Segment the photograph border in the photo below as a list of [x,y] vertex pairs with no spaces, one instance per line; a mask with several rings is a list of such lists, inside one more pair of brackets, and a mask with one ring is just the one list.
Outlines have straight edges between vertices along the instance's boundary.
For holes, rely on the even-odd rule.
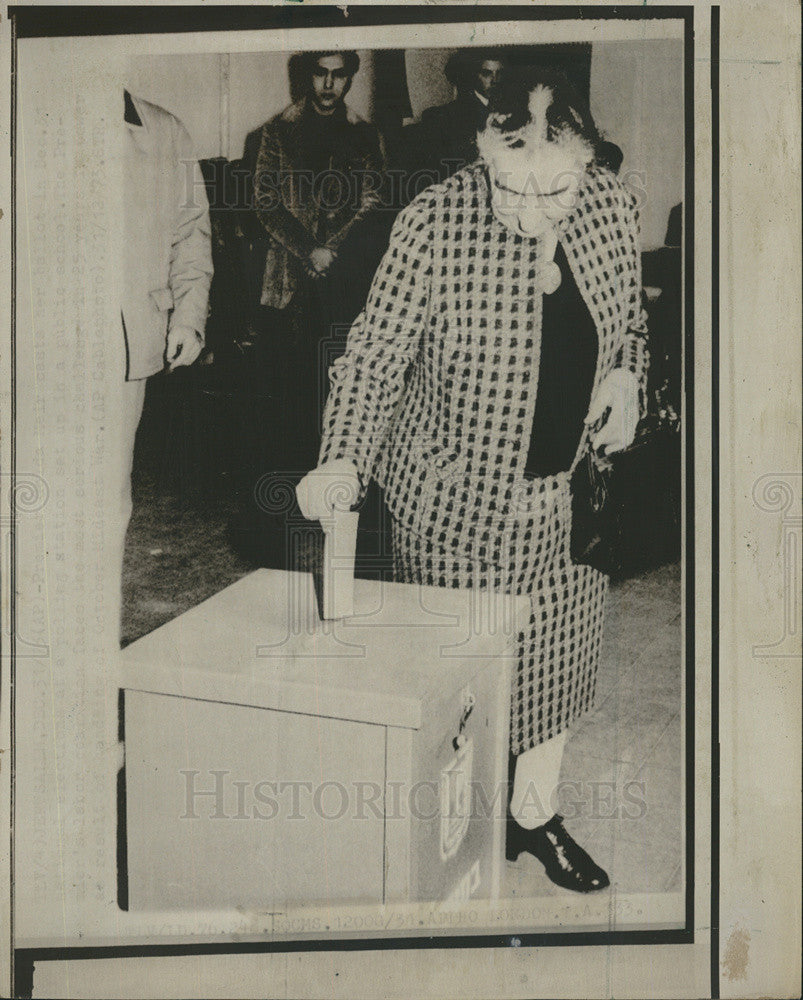
[[[555,946],[693,944],[694,935],[695,873],[695,515],[694,380],[695,234],[694,7],[687,5],[645,6],[472,6],[469,13],[462,5],[349,6],[348,12],[333,7],[151,6],[9,6],[12,38],[11,152],[12,202],[11,430],[10,443],[12,505],[16,470],[16,313],[15,309],[17,208],[15,130],[17,119],[16,41],[26,38],[338,27],[346,28],[376,25],[505,21],[674,19],[683,21],[684,67],[684,327],[685,565],[685,778],[685,926],[669,930],[533,932],[436,936],[206,943],[79,946],[15,949],[13,916],[14,796],[14,632],[12,628],[10,684],[11,708],[11,939],[16,995],[24,995],[31,985],[34,962],[71,959],[312,951]],[[719,997],[719,661],[719,367],[719,6],[711,7],[712,170],[711,349],[712,432],[711,436],[712,540],[711,595],[711,768],[711,997]],[[13,516],[10,534],[11,572],[11,622],[15,621],[15,541]]]

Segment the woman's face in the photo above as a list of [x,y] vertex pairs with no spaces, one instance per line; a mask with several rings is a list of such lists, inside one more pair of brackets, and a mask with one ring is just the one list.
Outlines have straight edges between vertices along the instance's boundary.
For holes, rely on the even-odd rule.
[[518,129],[504,130],[509,116],[492,111],[484,129],[478,136],[479,150],[488,167],[493,211],[506,226],[523,235],[537,235],[550,227],[573,207],[581,180],[593,158],[593,147],[582,135],[580,118],[573,109],[569,109],[569,119],[557,120],[553,110],[554,94],[547,85],[539,85],[530,92],[528,99],[529,120]]

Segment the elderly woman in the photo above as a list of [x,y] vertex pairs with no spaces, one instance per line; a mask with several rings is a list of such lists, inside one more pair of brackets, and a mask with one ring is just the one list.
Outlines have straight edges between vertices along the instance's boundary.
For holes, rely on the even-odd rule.
[[610,453],[631,444],[644,400],[646,358],[635,198],[596,159],[601,140],[589,113],[564,79],[530,71],[508,76],[494,96],[486,126],[477,138],[481,159],[419,195],[399,216],[364,309],[350,332],[347,351],[332,367],[319,466],[299,485],[299,502],[307,517],[328,517],[337,492],[328,488],[334,477],[361,492],[372,475],[383,488],[392,520],[395,568],[400,581],[450,587],[491,587],[531,597],[531,619],[521,637],[520,660],[511,691],[510,751],[515,759],[507,843],[510,861],[526,850],[539,859],[554,883],[583,893],[608,886],[608,876],[571,837],[557,813],[547,820],[537,807],[555,796],[567,726],[593,706],[607,578],[591,566],[574,564],[570,555],[571,473],[588,448]]

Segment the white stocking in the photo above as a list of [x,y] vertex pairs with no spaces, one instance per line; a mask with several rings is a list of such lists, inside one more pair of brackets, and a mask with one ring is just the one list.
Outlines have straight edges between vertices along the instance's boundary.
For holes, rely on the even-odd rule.
[[558,786],[562,759],[567,734],[565,729],[562,733],[544,742],[517,756],[515,768],[513,790],[510,807],[511,813],[518,824],[526,829],[532,829],[546,822],[554,814],[550,804]]

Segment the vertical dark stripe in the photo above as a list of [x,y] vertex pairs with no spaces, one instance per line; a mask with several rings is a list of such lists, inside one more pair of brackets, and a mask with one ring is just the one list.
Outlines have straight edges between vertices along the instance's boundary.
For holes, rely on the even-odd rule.
[[33,953],[17,951],[14,955],[12,966],[13,977],[12,995],[20,1000],[30,1000],[33,993],[34,957]]
[[712,576],[711,580],[712,602],[712,654],[711,677],[712,691],[711,726],[711,889],[710,936],[711,958],[711,999],[718,1000],[720,993],[719,970],[719,944],[720,814],[719,673],[719,633],[720,619],[719,596],[719,564],[720,556],[719,533],[720,520],[719,503],[719,403],[720,395],[719,372],[719,194],[720,159],[719,56],[720,6],[713,6],[711,10],[711,44],[712,160],[712,263],[711,277],[712,299],[712,379],[711,383],[712,403],[712,434],[711,457],[712,479]]
[[[126,783],[127,775],[125,761],[118,771],[116,791],[117,825],[116,859],[117,877],[117,899],[119,908],[124,911],[129,910],[128,879],[127,831],[127,806]],[[125,691],[120,689],[118,695],[118,740],[121,746],[125,747]]]
[[387,890],[388,848],[387,840],[388,814],[388,803],[387,799],[388,785],[388,729],[386,725],[384,728],[384,755],[383,794],[383,832],[382,855],[382,906],[388,905]]
[[695,195],[694,88],[695,80],[694,11],[689,9],[685,14],[684,35],[685,76],[684,82],[685,132],[684,165],[685,171],[683,261],[685,281],[684,315],[684,390],[685,456],[685,594],[686,626],[685,659],[686,692],[685,711],[686,749],[686,823],[685,836],[686,858],[686,896],[685,928],[693,937],[695,913],[695,733],[696,729],[695,700],[695,597],[695,534],[694,367],[695,292],[694,279]]
[[[11,296],[10,323],[11,329],[10,360],[11,364],[10,437],[10,466],[9,583],[9,668],[8,672],[10,728],[9,773],[9,931],[11,955],[11,996],[17,995],[15,982],[17,970],[14,954],[14,923],[15,855],[14,851],[15,811],[15,668],[16,560],[16,543],[14,509],[16,463],[16,324],[17,309],[16,252],[17,227],[16,140],[17,114],[17,26],[15,18],[11,18],[11,60],[10,127],[11,161],[10,167],[11,209]],[[30,976],[21,977],[32,987],[32,963]],[[2,683],[0,679],[0,702],[3,696]]]

